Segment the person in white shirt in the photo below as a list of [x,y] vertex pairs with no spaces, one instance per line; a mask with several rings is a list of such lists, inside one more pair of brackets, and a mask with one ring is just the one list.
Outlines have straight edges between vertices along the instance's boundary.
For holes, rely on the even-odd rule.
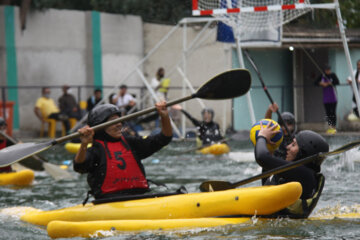
[[[360,94],[359,86],[360,78],[360,58],[357,62],[357,68],[353,73],[355,78],[356,84],[359,94]],[[353,93],[352,104],[352,108],[355,115],[359,118],[359,112],[356,103],[355,96]],[[347,80],[350,85],[352,84],[352,79],[350,75],[347,79]]]
[[127,93],[127,86],[125,85],[121,85],[120,88],[119,95],[115,95],[112,100],[112,103],[116,105],[121,110],[122,114],[122,115],[126,115],[126,114],[130,109],[136,105],[136,101],[134,97],[131,94]]

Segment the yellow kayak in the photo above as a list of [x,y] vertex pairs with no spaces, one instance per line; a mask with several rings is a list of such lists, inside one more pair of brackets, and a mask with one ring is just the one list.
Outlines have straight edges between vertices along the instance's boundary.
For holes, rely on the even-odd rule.
[[223,143],[219,143],[203,148],[200,150],[199,151],[203,154],[208,154],[219,155],[228,153],[230,150],[229,146],[227,144]]
[[[80,148],[81,144],[82,143],[73,143],[69,142],[65,144],[65,149],[70,153],[76,154]],[[88,144],[88,147],[91,147],[91,144]]]
[[231,224],[239,224],[247,222],[251,220],[250,218],[195,218],[191,219],[171,219],[149,220],[114,220],[92,221],[79,222],[57,221],[51,221],[47,226],[48,235],[52,238],[88,237],[104,237],[109,236],[108,232],[112,232],[114,236],[118,232],[130,231],[133,232],[139,231],[160,230],[182,229],[203,228],[221,226]]
[[0,173],[0,186],[5,185],[25,186],[31,185],[34,179],[34,172],[31,170],[28,169],[19,171],[15,172],[5,173]]
[[43,211],[36,209],[26,211],[21,217],[23,221],[38,225],[46,225],[50,222],[55,220],[70,221],[87,221],[106,220],[137,219],[167,219],[198,218],[224,216],[239,215],[268,215],[276,212],[292,204],[301,196],[302,190],[301,184],[297,182],[290,183],[274,186],[253,187],[213,192],[183,194],[163,197],[98,204],[77,205],[72,207],[55,210]]
[[[66,221],[51,221],[47,226],[48,235],[52,238],[86,237],[105,237],[114,235],[129,231],[131,232],[146,231],[160,231],[167,230],[205,228],[237,224],[252,224],[253,222],[251,218],[245,217],[240,218],[203,218],[181,219],[163,219],[141,220],[113,220],[91,221],[76,222]],[[338,219],[360,219],[360,213],[346,213],[344,214],[327,215],[309,218],[310,221]],[[266,221],[264,218],[254,218],[255,220]]]

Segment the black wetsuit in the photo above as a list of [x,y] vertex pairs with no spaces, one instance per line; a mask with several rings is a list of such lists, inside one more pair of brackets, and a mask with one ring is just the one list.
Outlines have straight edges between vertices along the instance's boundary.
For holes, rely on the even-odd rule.
[[[318,185],[316,178],[316,171],[306,166],[301,166],[296,168],[289,170],[285,172],[274,175],[270,183],[268,180],[265,185],[273,183],[280,184],[295,181],[300,182],[302,186],[303,190],[301,197],[301,199],[311,198]],[[263,169],[267,171],[275,168],[289,164],[289,162],[279,157],[273,156],[269,151],[266,145],[266,139],[261,136],[257,138],[257,142],[255,148],[255,157],[257,162]]]
[[223,139],[222,135],[221,134],[219,125],[215,122],[213,121],[209,122],[201,121],[197,120],[184,110],[181,110],[190,121],[195,125],[199,132],[199,137],[202,142],[203,145],[207,145],[218,142],[219,141]]
[[[141,194],[145,192],[144,189],[132,189],[114,193],[101,194],[101,186],[104,181],[107,169],[107,160],[104,148],[100,143],[94,141],[93,146],[87,149],[85,162],[81,163],[74,163],[74,171],[81,173],[88,173],[87,181],[96,199],[110,197],[118,195],[135,194]],[[144,168],[141,162],[141,160],[151,155],[159,150],[170,142],[172,138],[161,133],[145,138],[138,136],[123,135],[125,138],[142,172],[145,174]],[[120,141],[119,139],[115,139],[106,134],[99,134],[97,132],[94,138],[104,141],[115,142]]]

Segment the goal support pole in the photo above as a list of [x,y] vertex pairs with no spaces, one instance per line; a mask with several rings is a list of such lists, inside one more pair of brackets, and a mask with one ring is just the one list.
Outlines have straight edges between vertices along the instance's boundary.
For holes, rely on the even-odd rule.
[[347,42],[341,14],[338,0],[335,0],[335,7],[338,23],[340,33],[346,58],[349,74],[350,74],[352,82],[352,88],[355,98],[358,111],[360,111],[360,101],[358,88],[357,86],[355,77],[353,73],[353,68],[352,66],[350,54]]

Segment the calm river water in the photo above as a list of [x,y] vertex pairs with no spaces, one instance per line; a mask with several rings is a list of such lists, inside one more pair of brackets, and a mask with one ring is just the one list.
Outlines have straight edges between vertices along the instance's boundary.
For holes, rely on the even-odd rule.
[[[200,183],[205,180],[212,179],[223,180],[235,182],[260,173],[260,169],[253,159],[253,147],[249,141],[229,141],[232,153],[218,157],[201,155],[193,152],[184,154],[186,150],[194,147],[195,142],[173,142],[164,149],[144,161],[148,178],[164,183],[173,190],[184,184],[189,192],[196,192]],[[241,239],[360,239],[360,219],[350,220],[339,220],[341,219],[318,221],[277,219],[264,222],[255,222],[251,224],[226,226],[208,229],[198,229],[183,231],[131,233],[109,237],[104,239]],[[360,211],[360,150],[354,149],[347,153],[326,159],[322,166],[322,171],[326,177],[326,181],[322,196],[312,216],[324,213],[335,213]],[[86,176],[82,176],[70,170],[74,174],[75,180],[60,181],[56,182],[44,172],[37,172],[33,186],[24,189],[0,188],[0,208],[4,208],[16,206],[29,206],[42,209],[55,209],[80,204],[85,197],[87,190]],[[46,229],[21,222],[18,218],[0,215],[0,239],[49,239]],[[72,159],[73,155],[67,153],[62,146],[56,146],[41,154],[53,163],[59,164],[64,160]],[[343,136],[327,137],[330,144],[331,150],[345,144],[359,139],[359,137]],[[246,186],[254,186],[259,185],[261,181],[257,181]],[[160,191],[162,187],[157,187]]]

